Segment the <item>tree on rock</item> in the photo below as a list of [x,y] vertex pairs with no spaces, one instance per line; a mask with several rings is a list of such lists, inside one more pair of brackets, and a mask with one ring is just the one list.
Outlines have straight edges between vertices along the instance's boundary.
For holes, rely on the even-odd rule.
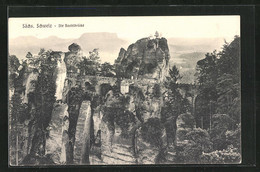
[[107,62],[106,62],[102,64],[101,65],[101,71],[100,75],[102,76],[109,77],[114,77],[115,76],[114,67],[114,66]]
[[81,48],[78,44],[74,43],[72,44],[68,47],[69,51],[74,52],[78,52],[82,49]]
[[33,56],[31,52],[28,52],[26,56],[27,59],[29,59],[33,57]]

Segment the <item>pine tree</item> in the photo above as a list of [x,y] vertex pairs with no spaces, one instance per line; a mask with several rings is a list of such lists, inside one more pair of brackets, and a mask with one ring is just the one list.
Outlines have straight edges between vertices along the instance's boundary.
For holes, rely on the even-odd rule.
[[[204,59],[198,61],[197,66],[199,90],[199,94],[196,100],[196,119],[197,127],[210,128],[210,133],[215,149],[220,149],[227,148],[228,144],[232,144],[231,140],[226,141],[226,132],[234,133],[235,130],[238,134],[240,130],[240,126],[241,110],[241,98],[240,91],[241,93],[240,78],[240,38],[237,36],[235,36],[234,40],[230,43],[225,42],[222,49],[218,54],[214,50],[214,52],[210,54],[208,53]],[[234,140],[234,145],[240,146],[237,140]]]
[[240,99],[241,95],[240,94],[241,88],[240,83],[240,38],[236,35],[234,39],[230,44],[226,43],[224,44],[223,49],[220,53],[220,58],[218,61],[218,74],[219,72],[218,81],[216,86],[217,92],[218,90],[217,107],[217,112],[220,113],[225,113],[230,115],[230,117],[235,121],[234,128],[236,124],[240,123],[240,108],[241,104]]
[[216,89],[218,74],[218,68],[217,64],[218,56],[215,50],[213,53],[206,53],[205,58],[197,62],[197,67],[196,65],[197,74],[195,75],[198,75],[197,82],[199,86],[199,94],[197,98],[195,103],[196,105],[196,125],[197,127],[206,128],[204,129],[210,128],[211,124],[211,117],[215,112],[215,106],[214,106],[217,99],[217,89]]
[[174,143],[175,141],[177,127],[176,123],[177,119],[178,116],[186,111],[184,104],[185,100],[180,93],[178,89],[179,87],[178,83],[177,83],[181,78],[179,71],[175,65],[169,71],[170,77],[168,77],[166,82],[164,83],[166,90],[164,94],[165,102],[164,101],[164,106],[162,108],[161,116],[161,120],[164,125],[166,129],[167,139],[168,144],[170,143]]

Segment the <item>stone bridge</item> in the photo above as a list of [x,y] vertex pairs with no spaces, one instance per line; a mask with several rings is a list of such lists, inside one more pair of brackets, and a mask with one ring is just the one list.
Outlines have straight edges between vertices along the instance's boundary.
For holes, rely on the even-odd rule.
[[[79,82],[82,87],[85,88],[86,83],[88,83],[92,85],[95,85],[95,89],[99,94],[102,86],[102,85],[106,84],[111,86],[115,86],[116,85],[120,86],[120,92],[123,94],[128,93],[130,84],[131,85],[135,85],[144,88],[148,89],[148,87],[152,87],[156,84],[160,85],[163,84],[160,80],[155,79],[151,78],[127,79],[123,79],[119,80],[118,78],[114,77],[93,76],[87,75],[81,75],[73,73],[69,74],[67,74],[67,79],[71,81],[72,82],[72,86]],[[193,107],[192,114],[194,114],[195,110],[195,100],[198,94],[198,85],[194,84],[179,83],[178,86],[180,92],[183,97],[188,99],[192,106]]]
[[[121,79],[119,82],[118,78],[114,77],[93,76],[89,75],[81,75],[73,73],[74,74],[67,74],[67,79],[71,81],[72,82],[72,86],[76,84],[76,82],[80,82],[80,85],[84,88],[86,84],[86,83],[90,83],[91,85],[95,85],[97,91],[100,90],[100,86],[103,84],[108,84],[112,86],[117,85],[115,84],[120,84],[120,90],[124,93],[124,89],[128,89],[125,87],[129,87],[132,83],[133,84],[140,86],[152,86],[156,84],[162,84],[162,82],[156,79],[150,78],[152,79],[147,78],[131,79]],[[187,84],[179,83],[179,90],[183,97],[190,98],[195,98],[198,94],[198,85],[192,84]]]
[[137,79],[120,79],[113,77],[94,76],[87,75],[69,74],[67,74],[67,80],[70,80],[73,87],[78,81],[82,87],[83,88],[85,88],[87,82],[88,83],[92,85],[95,85],[95,88],[97,92],[100,92],[100,88],[103,84],[107,84],[111,86],[114,86],[118,84],[120,85],[120,90],[122,94],[127,93],[129,90],[129,86],[132,84],[140,86],[152,86],[155,84],[160,84],[160,81],[155,79],[149,79],[145,78]]

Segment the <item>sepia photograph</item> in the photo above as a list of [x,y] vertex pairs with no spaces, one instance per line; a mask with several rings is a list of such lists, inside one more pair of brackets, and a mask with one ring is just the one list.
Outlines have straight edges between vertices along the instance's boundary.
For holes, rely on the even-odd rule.
[[241,140],[241,78],[240,15],[202,15],[200,16],[142,16],[76,17],[9,17],[8,22],[8,126],[9,166],[90,165],[133,165],[156,164],[238,164],[242,163]]

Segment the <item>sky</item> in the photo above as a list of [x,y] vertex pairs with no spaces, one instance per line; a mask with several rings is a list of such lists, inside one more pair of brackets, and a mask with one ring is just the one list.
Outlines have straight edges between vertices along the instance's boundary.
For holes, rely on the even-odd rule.
[[[62,38],[79,38],[83,33],[90,32],[104,32],[117,33],[118,37],[126,40],[130,42],[134,42],[143,37],[147,37],[154,34],[157,30],[162,36],[167,38],[172,37],[197,38],[214,38],[218,37],[227,38],[233,38],[234,35],[240,35],[240,16],[236,15],[236,16],[227,15],[225,16],[156,16],[134,17],[65,17],[17,18],[9,18],[9,37],[10,39],[22,36],[34,36],[40,38],[45,38],[51,36],[56,36]],[[84,24],[84,27],[65,27],[59,28],[57,24]],[[49,24],[56,25],[56,27],[50,28],[36,28],[36,24]],[[34,28],[22,28],[23,24],[30,24],[34,25]]]

